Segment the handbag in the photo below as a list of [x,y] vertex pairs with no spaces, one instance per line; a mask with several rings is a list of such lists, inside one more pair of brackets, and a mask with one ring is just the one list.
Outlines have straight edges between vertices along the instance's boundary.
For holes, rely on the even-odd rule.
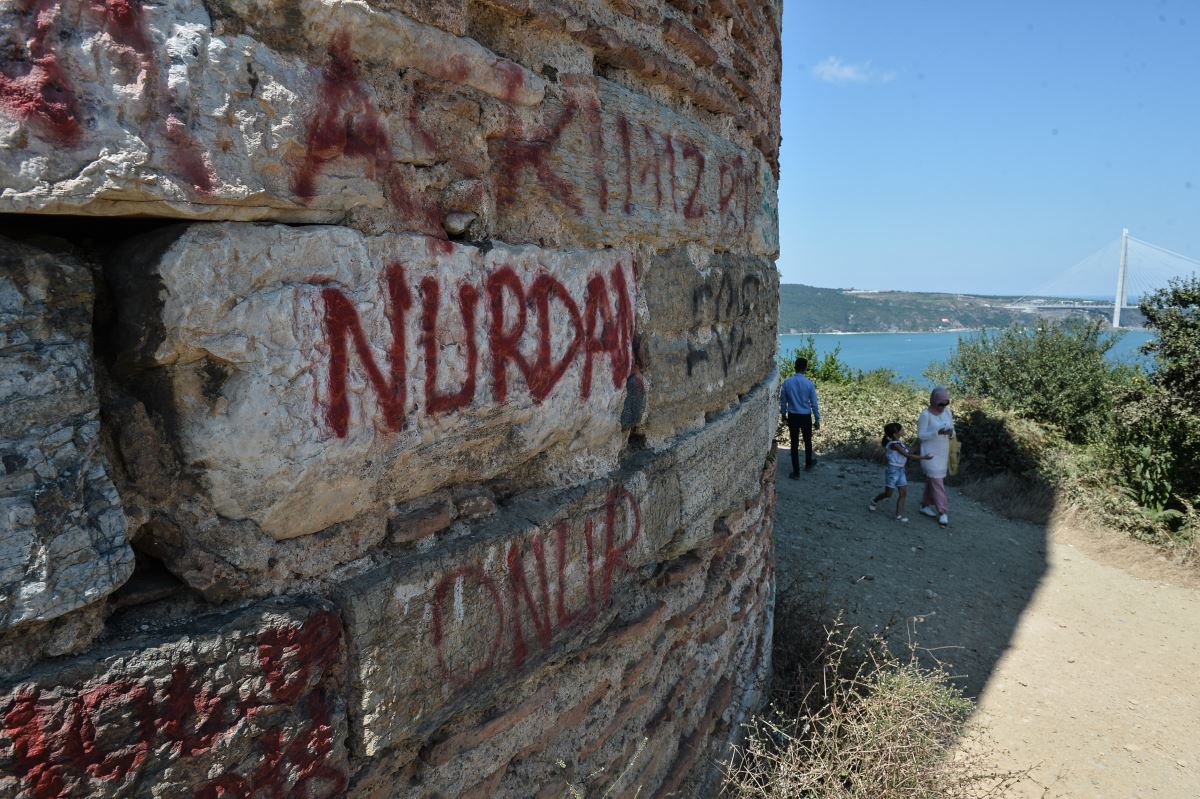
[[957,474],[959,469],[961,445],[957,438],[953,438],[948,442],[949,446],[947,466],[947,474],[953,476]]

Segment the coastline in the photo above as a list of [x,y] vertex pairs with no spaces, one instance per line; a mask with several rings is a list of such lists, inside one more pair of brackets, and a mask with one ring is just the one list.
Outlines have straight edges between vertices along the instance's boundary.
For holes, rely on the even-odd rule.
[[952,329],[924,330],[896,330],[874,331],[820,331],[814,332],[810,331],[791,333],[778,333],[776,337],[781,338],[785,336],[836,335],[843,336],[866,335],[901,335],[951,333],[975,332],[977,328],[954,328]]

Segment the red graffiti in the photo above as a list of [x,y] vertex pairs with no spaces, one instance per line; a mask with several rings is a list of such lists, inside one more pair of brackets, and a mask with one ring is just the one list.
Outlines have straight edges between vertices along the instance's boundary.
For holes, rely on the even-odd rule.
[[160,731],[163,737],[174,745],[176,756],[190,757],[209,748],[221,734],[227,731],[235,722],[229,697],[214,691],[211,684],[194,685],[193,670],[181,663],[174,667],[166,698],[160,706],[162,717]]
[[695,145],[690,142],[685,141],[681,149],[681,154],[684,159],[693,158],[697,163],[695,179],[691,190],[685,203],[683,211],[685,219],[698,219],[704,215],[704,207],[695,203],[700,190],[705,168],[705,156]]
[[341,796],[348,784],[347,774],[328,762],[333,746],[333,728],[324,694],[314,692],[304,698],[303,705],[309,722],[289,740],[280,726],[268,730],[258,745],[258,765],[250,775],[226,774],[199,787],[193,792],[193,799],[253,799],[264,794],[272,799],[284,799],[288,797],[328,797]]
[[609,294],[600,275],[593,275],[588,283],[584,319],[584,359],[581,382],[581,393],[586,398],[590,396],[594,356],[604,353],[609,357],[614,389],[623,386],[632,369],[632,353],[633,315],[628,296],[623,269],[618,266],[609,274],[617,300],[615,314],[609,303]]
[[[510,267],[496,271],[488,277],[487,284],[491,313],[491,323],[489,337],[493,376],[493,392],[497,402],[506,402],[508,393],[507,366],[510,361],[519,368],[528,386],[532,385],[535,379],[532,369],[519,348],[519,342],[525,330],[527,314],[523,288],[519,276]],[[512,295],[516,309],[515,323],[511,328],[505,329],[505,302],[504,295],[506,291]]]
[[[463,687],[491,670],[497,658],[501,644],[503,609],[500,593],[492,580],[480,567],[472,565],[458,568],[446,574],[439,582],[435,590],[432,604],[431,633],[437,655],[439,669],[445,678],[456,687]],[[501,623],[496,625],[486,658],[464,677],[456,674],[447,662],[442,615],[442,609],[451,590],[458,592],[466,590],[458,587],[459,580],[464,582],[469,577],[473,578],[479,587],[486,591],[492,600],[495,616]]]
[[[655,208],[661,208],[663,202],[662,179],[662,160],[654,154],[654,143],[655,131],[648,125],[643,125],[642,129],[646,141],[652,152],[651,156],[644,159],[638,176],[638,182],[639,188],[646,183],[648,177],[653,174],[655,197]],[[664,146],[670,146],[670,136],[662,136]],[[671,166],[672,188],[673,190],[673,162]],[[673,160],[673,150],[671,156]]]
[[[726,226],[728,216],[732,214],[733,227],[740,231],[746,230],[749,224],[751,191],[753,187],[753,176],[746,168],[741,154],[730,160],[722,160],[719,165],[718,198],[722,227]],[[739,220],[737,205],[741,204],[741,212]],[[736,193],[738,201],[733,201]]]
[[[348,31],[340,31],[331,41],[315,108],[307,123],[305,135],[305,155],[292,174],[291,191],[306,205],[317,195],[316,179],[327,164],[340,158],[358,159],[363,162],[367,178],[380,182],[389,201],[399,213],[429,235],[445,239],[440,207],[423,196],[412,197],[404,185],[390,143],[387,126],[357,68]],[[413,96],[406,116],[418,140],[429,149],[436,150],[437,142],[421,124],[418,115],[418,97]]]
[[515,103],[519,92],[525,84],[524,71],[519,65],[510,61],[499,61],[493,66],[504,87],[502,98],[509,103]]
[[624,168],[625,198],[623,210],[626,215],[631,214],[633,209],[633,197],[632,176],[633,160],[631,152],[631,134],[628,120],[622,115],[617,118],[618,133],[621,142]]
[[[566,128],[577,114],[578,104],[569,100],[554,123],[537,131],[530,140],[510,138],[499,139],[492,157],[498,166],[496,185],[497,205],[504,206],[516,202],[520,175],[526,168],[532,171],[542,189],[563,205],[577,213],[582,213],[582,207],[570,184],[554,172],[548,156]],[[602,201],[606,207],[607,186],[603,181],[600,185]]]
[[425,277],[420,284],[423,301],[422,332],[426,370],[425,392],[427,412],[432,415],[452,411],[467,406],[474,396],[478,358],[478,349],[475,336],[475,310],[479,297],[478,289],[465,282],[459,288],[459,303],[463,329],[462,338],[465,342],[467,351],[466,376],[458,391],[450,394],[442,393],[438,388],[439,350],[437,335],[437,319],[439,304],[439,287],[436,277]]
[[[641,536],[640,508],[633,494],[620,484],[610,490],[603,507],[604,540],[602,565],[596,569],[593,535],[595,516],[582,520],[582,551],[570,552],[571,527],[563,521],[551,530],[556,552],[553,583],[547,569],[546,536],[538,531],[524,541],[510,542],[505,555],[504,594],[479,562],[461,566],[445,574],[435,587],[431,601],[431,637],[440,674],[454,689],[461,689],[486,675],[499,663],[504,639],[510,639],[509,664],[514,670],[523,667],[534,645],[543,652],[550,647],[558,633],[593,619],[611,597],[618,575],[634,569],[627,556]],[[469,646],[456,639],[452,645],[445,618],[446,606],[453,594],[456,619],[462,624],[467,613],[483,613],[485,618],[471,618],[470,630],[492,629],[487,645],[472,659]],[[587,574],[583,586],[570,584],[568,575]],[[472,587],[480,598],[467,609],[466,594]],[[568,609],[567,595],[580,594],[579,607]]]
[[[22,0],[20,8],[26,20],[33,20],[31,31],[19,26],[15,34],[23,39],[25,56],[6,61],[0,72],[0,104],[19,119],[33,122],[54,140],[67,144],[77,144],[82,138],[78,97],[60,64],[58,55],[51,43],[57,18],[65,13],[59,0]],[[175,112],[166,80],[159,66],[147,28],[142,5],[138,0],[74,0],[116,47],[129,53],[128,68],[144,72],[147,101],[146,118],[160,120],[160,132],[170,148],[177,173],[201,194],[213,191],[215,179],[207,157]]]
[[348,431],[349,405],[346,393],[346,383],[349,366],[347,339],[353,339],[355,351],[373,389],[387,430],[395,432],[403,428],[407,389],[405,355],[405,314],[412,306],[412,297],[405,283],[403,266],[394,263],[385,270],[389,301],[388,310],[392,341],[388,351],[390,378],[384,377],[371,352],[356,309],[346,296],[336,287],[325,287],[321,293],[324,304],[324,329],[330,347],[329,364],[329,400],[326,409],[326,422],[338,437],[345,437]]
[[[500,265],[484,279],[482,289],[464,280],[457,289],[460,329],[440,323],[442,290],[435,276],[422,277],[417,289],[421,299],[419,338],[425,371],[423,412],[431,416],[466,409],[478,394],[481,346],[479,340],[485,333],[493,400],[506,403],[514,377],[522,380],[534,403],[546,402],[574,363],[582,359],[580,391],[584,400],[591,397],[597,356],[607,355],[614,389],[621,390],[633,367],[632,345],[634,324],[632,297],[624,266],[617,264],[606,275],[598,271],[588,277],[583,314],[576,299],[560,281],[546,272],[536,274],[527,286],[512,266]],[[403,430],[408,402],[406,365],[408,312],[414,302],[401,265],[393,264],[384,272],[387,289],[385,306],[391,332],[386,372],[377,361],[354,304],[338,286],[324,286],[320,292],[324,308],[323,325],[329,353],[328,396],[324,411],[325,424],[338,438],[348,436],[350,417],[348,384],[353,350],[362,375],[375,396],[384,431]],[[444,388],[442,363],[445,341],[457,343],[466,354],[457,389]],[[487,321],[479,321],[477,313],[485,293]]]
[[[531,395],[535,403],[541,403],[546,399],[573,361],[579,350],[583,331],[582,323],[578,306],[563,285],[548,274],[541,273],[534,280],[529,293],[529,298],[537,312],[537,357],[534,367],[535,378],[529,385]],[[552,299],[557,299],[559,305],[568,312],[568,319],[572,333],[571,341],[556,363],[551,353],[551,315],[550,304]]]
[[5,58],[0,65],[0,104],[18,119],[34,123],[53,139],[68,144],[77,143],[82,137],[77,98],[69,80],[63,71],[50,42],[58,5],[57,0],[21,0],[18,5],[26,24],[17,27],[12,38],[23,40],[28,54],[26,58]]
[[351,51],[349,34],[343,31],[335,36],[329,48],[329,60],[323,74],[317,106],[308,122],[305,137],[305,157],[293,176],[292,191],[306,203],[316,195],[315,179],[325,163],[341,157],[359,158],[365,162],[368,177],[375,179],[377,172],[385,172],[393,159],[386,128],[372,98],[360,77]]
[[[584,203],[578,198],[584,188],[590,190],[595,210],[602,214],[618,211],[628,216],[644,214],[651,209],[681,216],[683,222],[692,223],[707,219],[717,222],[721,230],[743,235],[748,228],[756,172],[739,152],[731,155],[710,152],[691,140],[657,129],[647,122],[635,123],[622,113],[606,113],[595,99],[569,99],[555,122],[528,135],[516,134],[499,140],[493,147],[498,207],[516,202],[523,170],[531,170],[541,191],[579,217],[585,213]],[[575,157],[556,150],[568,128],[586,145],[590,163],[575,163]],[[609,183],[623,188],[624,195],[620,203],[614,202]],[[589,182],[583,176],[589,166],[592,174]]]
[[592,153],[593,169],[597,187],[596,194],[598,207],[602,213],[608,211],[608,186],[605,165],[603,119],[599,103],[593,99],[589,99],[586,104],[586,113],[585,118],[588,142]]
[[11,742],[10,761],[19,784],[33,799],[53,799],[90,793],[94,783],[125,783],[162,769],[168,760],[199,756],[268,708],[299,703],[305,719],[299,732],[285,745],[281,726],[267,728],[259,745],[261,765],[249,778],[228,774],[196,790],[195,796],[305,795],[334,796],[346,787],[346,775],[333,764],[333,727],[326,697],[326,684],[338,655],[342,629],[337,615],[321,611],[302,623],[265,630],[258,639],[258,656],[269,693],[239,697],[235,685],[223,690],[214,687],[211,679],[198,679],[191,665],[175,664],[169,682],[158,688],[154,678],[121,677],[88,685],[78,690],[24,686],[0,701],[0,733]]

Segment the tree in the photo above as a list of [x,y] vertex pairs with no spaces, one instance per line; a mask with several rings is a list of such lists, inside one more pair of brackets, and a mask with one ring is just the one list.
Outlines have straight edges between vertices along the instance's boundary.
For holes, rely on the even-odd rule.
[[1153,381],[1174,398],[1182,402],[1192,414],[1200,414],[1200,278],[1193,276],[1185,279],[1172,279],[1167,288],[1160,289],[1143,299],[1138,307],[1157,336],[1142,347],[1143,351],[1154,356]]
[[1187,497],[1200,497],[1200,280],[1194,276],[1186,279],[1172,279],[1167,286],[1144,298],[1139,307],[1156,336],[1142,348],[1154,357],[1154,367],[1150,377],[1155,390],[1147,395],[1145,408],[1130,407],[1122,416],[1126,419],[1139,414],[1153,417],[1153,425],[1147,424],[1145,438],[1149,439],[1149,449],[1163,462],[1174,493]]
[[1058,323],[1042,321],[1034,329],[1015,325],[997,332],[984,331],[973,337],[960,339],[957,349],[947,362],[929,369],[927,375],[937,381],[944,382],[957,393],[970,396],[988,397],[1002,407],[1038,422],[1051,424],[1063,431],[1070,440],[1080,443],[1088,441],[1107,420],[1112,400],[1112,389],[1122,375],[1122,368],[1109,363],[1105,356],[1116,342],[1117,336],[1106,334],[1102,323],[1068,319]]

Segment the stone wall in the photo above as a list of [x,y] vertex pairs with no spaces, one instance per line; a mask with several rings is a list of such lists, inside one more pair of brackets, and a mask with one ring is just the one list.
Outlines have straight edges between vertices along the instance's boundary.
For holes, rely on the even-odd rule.
[[0,80],[0,797],[552,797],[568,793],[699,797],[713,791],[716,763],[761,697],[770,659],[776,303],[780,3],[598,0],[164,0],[16,0],[0,8],[5,53]]

